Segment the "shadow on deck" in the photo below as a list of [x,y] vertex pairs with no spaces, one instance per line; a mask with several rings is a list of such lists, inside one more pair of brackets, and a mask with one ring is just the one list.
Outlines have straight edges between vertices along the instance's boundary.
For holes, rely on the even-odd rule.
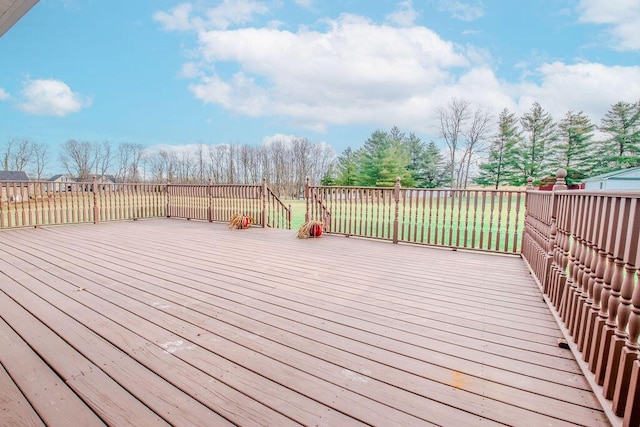
[[570,351],[557,347],[561,332],[522,259],[515,257],[451,251],[331,236],[310,240],[296,240],[295,232],[255,228],[230,231],[223,225],[169,219],[0,231],[0,424],[5,425],[177,425],[398,425],[606,425],[610,424]]

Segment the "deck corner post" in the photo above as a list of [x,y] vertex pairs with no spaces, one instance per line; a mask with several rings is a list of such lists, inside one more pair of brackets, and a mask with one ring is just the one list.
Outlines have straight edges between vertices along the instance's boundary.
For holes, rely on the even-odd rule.
[[311,177],[307,176],[305,182],[305,187],[304,194],[306,205],[305,218],[305,222],[309,221],[310,219],[310,207],[309,203],[310,195],[310,178]]
[[400,177],[397,177],[394,189],[395,212],[394,214],[393,237],[393,243],[397,245],[399,238],[398,234],[399,230],[399,203],[400,199],[401,179]]
[[263,177],[262,181],[261,192],[262,205],[261,218],[261,223],[263,228],[266,228],[267,224],[267,193],[268,189],[266,179],[266,177]]
[[99,222],[99,211],[97,201],[97,196],[96,192],[97,188],[96,183],[96,178],[97,177],[93,176],[92,181],[93,204],[94,224],[98,224]]

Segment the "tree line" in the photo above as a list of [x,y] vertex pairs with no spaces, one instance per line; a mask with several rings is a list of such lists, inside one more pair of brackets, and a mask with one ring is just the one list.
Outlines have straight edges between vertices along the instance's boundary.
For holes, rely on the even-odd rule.
[[447,165],[440,150],[434,142],[425,143],[413,133],[408,135],[400,131],[397,127],[393,127],[389,132],[377,130],[367,139],[362,147],[356,150],[347,147],[338,158],[336,164],[331,166],[322,181],[323,185],[360,186],[394,186],[397,177],[401,177],[401,184],[406,187],[425,187],[432,188],[439,187],[447,183],[446,175]]
[[[91,176],[113,176],[116,182],[143,182],[201,183],[256,184],[265,178],[271,187],[282,197],[297,198],[303,195],[305,179],[308,175],[315,182],[319,182],[335,160],[335,153],[331,147],[323,143],[313,143],[302,137],[287,138],[281,137],[261,146],[222,144],[213,145],[199,144],[150,151],[141,144],[127,142],[114,145],[107,141],[101,142],[82,141],[71,139],[60,145],[59,160],[67,175],[79,181],[89,180]],[[4,170],[28,171],[33,179],[48,179],[43,174],[50,160],[45,146],[28,138],[14,139],[8,141],[2,149]]]
[[[635,103],[619,102],[611,106],[597,127],[583,112],[568,111],[559,122],[555,122],[544,108],[538,103],[534,103],[529,111],[519,119],[511,112],[505,109],[499,114],[497,131],[490,142],[487,159],[479,165],[479,173],[474,182],[483,185],[489,185],[497,188],[501,185],[524,185],[529,175],[538,181],[549,176],[555,176],[555,172],[560,166],[568,171],[567,180],[569,184],[578,183],[585,178],[617,170],[640,166],[640,101]],[[595,137],[596,131],[600,133],[600,138]]]
[[[434,141],[424,142],[413,133],[408,134],[394,127],[389,131],[376,130],[358,149],[346,148],[337,159],[332,148],[324,143],[313,143],[302,137],[280,137],[260,146],[224,144],[211,145],[201,144],[150,151],[141,144],[79,141],[72,138],[61,145],[58,159],[68,175],[79,180],[86,180],[92,175],[113,175],[118,182],[137,182],[141,181],[187,183],[256,183],[265,178],[280,196],[294,198],[302,196],[306,176],[325,185],[393,186],[398,176],[405,187],[439,187],[466,188],[470,183],[497,188],[502,185],[522,186],[530,175],[538,182],[554,174],[559,166],[569,171],[567,179],[570,184],[591,176],[615,170],[640,166],[640,102],[619,102],[611,106],[597,126],[582,112],[570,111],[557,123],[537,101],[521,118],[504,108],[496,120],[482,107],[473,108],[465,99],[452,98],[447,104],[437,110],[437,132],[445,148],[441,150]],[[6,142],[0,152],[4,170],[28,171],[33,178],[40,180],[49,163],[49,153],[46,146],[27,138],[13,138]]]
[[569,111],[559,122],[555,122],[550,115],[539,103],[535,102],[529,111],[519,118],[507,109],[502,110],[495,124],[493,117],[482,107],[473,108],[467,100],[454,98],[437,110],[438,133],[445,146],[443,154],[434,142],[425,143],[412,133],[407,135],[394,126],[389,132],[376,130],[359,149],[346,148],[323,179],[324,184],[371,186],[392,186],[398,176],[403,186],[467,188],[470,183],[497,188],[502,185],[523,186],[531,176],[537,184],[547,177],[554,177],[558,168],[565,168],[568,173],[567,180],[569,184],[577,183],[588,177],[616,170],[640,166],[640,103],[619,102],[611,106],[597,127],[583,112]]

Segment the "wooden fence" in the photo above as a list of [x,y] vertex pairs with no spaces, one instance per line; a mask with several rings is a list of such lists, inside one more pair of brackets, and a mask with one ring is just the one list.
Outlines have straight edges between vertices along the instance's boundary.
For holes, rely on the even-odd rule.
[[586,190],[566,191],[564,180],[567,172],[560,170],[554,192],[529,191],[528,196],[522,254],[537,278],[546,297],[563,323],[583,361],[583,367],[605,404],[610,406],[615,416],[621,417],[625,426],[640,426],[640,346],[638,342],[640,331],[640,288],[638,281],[640,262],[640,193],[591,191]]
[[226,222],[236,213],[254,217],[256,224],[276,228],[291,228],[291,209],[283,204],[264,182],[260,185],[190,185],[127,183],[104,183],[95,181],[89,182],[62,182],[32,181],[18,182],[0,181],[0,228],[27,227],[63,224],[170,217]]
[[311,186],[307,180],[305,195],[307,207],[305,220],[318,220],[324,222],[324,231],[331,233],[403,242],[508,253],[519,253],[524,215],[525,192],[500,190],[462,190],[402,188],[398,179],[394,188],[372,187]]
[[255,224],[267,227],[291,229],[291,208],[283,203],[267,185],[264,179],[262,185],[222,184],[195,185],[191,184],[169,184],[168,189],[168,212],[166,216],[180,218],[227,222],[236,212],[254,218]]

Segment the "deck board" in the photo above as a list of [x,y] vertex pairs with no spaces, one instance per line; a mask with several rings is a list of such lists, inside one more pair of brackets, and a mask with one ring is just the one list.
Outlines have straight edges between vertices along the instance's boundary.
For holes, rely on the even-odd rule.
[[0,319],[0,346],[3,350],[0,354],[0,361],[14,380],[19,384],[25,394],[29,397],[31,406],[37,408],[37,412],[44,423],[50,425],[55,424],[93,426],[105,425],[100,419],[58,376],[32,349],[4,320]]
[[[316,424],[321,425],[459,425],[466,424],[547,425],[608,425],[604,414],[569,351],[556,347],[560,332],[522,260],[512,257],[444,250],[333,236],[299,241],[291,231],[258,229],[228,230],[222,225],[170,219],[0,231],[0,298],[1,316],[34,350],[44,346],[42,356],[56,373],[72,369],[50,354],[47,341],[13,325],[25,319],[44,336],[57,337],[60,347],[92,370],[94,385],[103,381],[118,390],[124,407],[142,405],[154,420],[180,426],[229,423],[244,425]],[[120,421],[100,410],[101,403],[64,376],[71,390],[107,424]]]

